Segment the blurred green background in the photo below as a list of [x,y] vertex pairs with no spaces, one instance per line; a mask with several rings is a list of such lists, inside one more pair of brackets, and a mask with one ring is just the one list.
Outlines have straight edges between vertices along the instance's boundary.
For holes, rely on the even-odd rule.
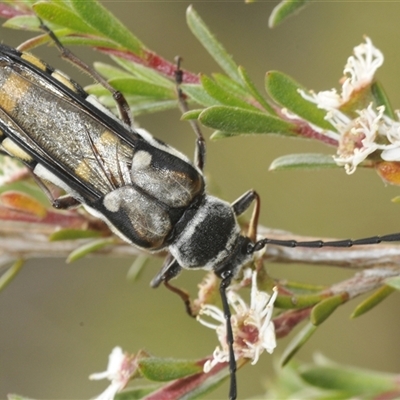
[[[148,283],[161,265],[161,260],[153,259],[138,283],[132,284],[125,279],[132,260],[88,259],[69,265],[58,259],[35,260],[28,263],[17,278],[0,295],[0,399],[8,393],[16,393],[35,398],[81,399],[93,397],[106,387],[107,382],[89,382],[88,374],[105,370],[109,353],[116,344],[131,352],[144,348],[158,357],[200,358],[211,353],[216,345],[216,335],[185,315],[181,301],[163,288],[151,290]],[[354,46],[362,43],[364,33],[384,52],[386,62],[377,74],[395,108],[400,106],[400,45],[400,2],[315,2],[297,16],[274,30],[268,29],[268,18],[275,2],[261,2],[247,5],[239,1],[193,2],[195,8],[240,65],[244,65],[262,92],[265,71],[277,68],[313,90],[325,90],[338,86],[344,65]],[[257,189],[262,199],[261,222],[265,225],[308,235],[353,238],[400,231],[400,206],[389,201],[400,193],[399,188],[386,186],[373,171],[359,170],[350,177],[340,170],[269,173],[267,168],[273,159],[284,154],[299,152],[330,152],[328,148],[311,142],[262,136],[208,142],[206,171],[211,185],[223,199],[233,201],[251,187]],[[400,325],[397,320],[400,298],[396,293],[373,311],[352,322],[347,317],[358,302],[352,301],[324,323],[297,357],[306,362],[318,351],[338,362],[395,372],[400,370],[399,347]],[[177,55],[184,57],[184,67],[195,72],[211,73],[220,70],[191,34],[185,23],[185,11],[189,3],[170,1],[103,1],[149,48],[171,60]],[[187,123],[179,121],[180,113],[176,110],[138,118],[139,123],[155,135],[191,156],[194,149],[194,136]],[[274,356],[264,354],[256,367],[248,366],[238,373],[239,397],[244,398],[261,393],[265,383],[273,376],[272,363],[285,348],[288,339],[279,341]],[[347,271],[297,265],[269,265],[269,271],[273,276],[324,284],[351,277]],[[90,82],[88,78],[58,58],[57,51],[53,48],[34,52],[85,85]],[[27,38],[29,34],[1,29],[1,41],[14,47]],[[204,273],[184,272],[179,279],[180,286],[194,289]],[[75,49],[86,62],[103,57],[86,50]],[[228,385],[224,384],[211,398],[226,398]]]

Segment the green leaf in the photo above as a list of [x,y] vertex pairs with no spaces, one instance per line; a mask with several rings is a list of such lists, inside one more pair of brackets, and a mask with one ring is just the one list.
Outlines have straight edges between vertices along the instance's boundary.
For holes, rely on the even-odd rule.
[[217,103],[215,99],[207,93],[203,87],[201,85],[197,84],[182,84],[180,87],[187,96],[199,104],[204,106],[207,107],[215,105]]
[[321,302],[322,298],[322,294],[294,294],[296,293],[288,295],[279,295],[275,302],[275,307],[282,309],[299,309],[309,307]]
[[132,264],[129,269],[127,275],[127,280],[131,282],[133,282],[137,281],[146,264],[147,264],[150,258],[149,256],[145,255],[141,255],[137,256]]
[[301,330],[291,341],[285,349],[280,360],[280,364],[282,367],[286,365],[310,338],[313,335],[317,328],[313,323],[308,322]]
[[8,394],[7,396],[7,400],[33,400],[33,398],[29,397],[30,398],[21,395],[15,394]]
[[101,233],[97,231],[93,230],[85,229],[86,230],[76,229],[61,229],[49,236],[49,241],[75,240],[78,239],[93,238],[100,237]]
[[389,295],[395,291],[395,288],[390,287],[385,285],[376,291],[366,299],[359,304],[352,313],[350,317],[353,318],[359,317],[376,306],[382,301],[388,297]]
[[67,8],[66,6],[59,2],[51,2],[53,3],[45,2],[38,2],[32,7],[37,15],[44,20],[60,26],[68,28],[75,32],[90,34],[96,33],[96,30],[91,27],[75,12],[71,8]]
[[109,238],[107,239],[101,239],[93,241],[90,242],[81,246],[70,253],[66,260],[67,264],[78,260],[84,257],[88,254],[94,252],[103,248],[111,244],[115,243],[115,239],[113,238]]
[[385,284],[395,289],[396,290],[400,290],[400,277],[393,277],[385,280]]
[[270,28],[274,28],[290,16],[301,10],[306,4],[310,0],[282,0],[273,10],[269,18],[268,24]]
[[107,79],[118,78],[130,78],[133,76],[132,75],[112,65],[100,62],[94,62],[93,65],[96,71],[100,73],[103,77]]
[[275,110],[274,110],[257,90],[254,84],[251,80],[246,70],[241,66],[240,65],[238,71],[249,92],[250,93],[251,93],[254,98],[265,110],[274,115],[276,114]]
[[128,103],[130,104],[132,113],[136,116],[145,114],[154,113],[158,112],[177,108],[178,104],[177,100],[164,100],[156,101],[152,99],[145,101],[137,102],[133,102],[128,98]]
[[373,97],[377,106],[381,106],[381,105],[385,106],[385,112],[383,113],[389,117],[394,120],[397,120],[397,117],[391,105],[388,97],[383,87],[380,83],[375,81],[376,82],[373,82],[370,88]]
[[298,92],[299,89],[306,91],[307,90],[290,77],[278,71],[267,72],[265,84],[267,92],[273,100],[281,106],[286,108],[306,120],[324,129],[334,131],[336,130],[329,122],[325,120],[326,110],[318,109],[316,105],[304,99]]
[[0,291],[4,289],[16,276],[20,271],[22,268],[24,264],[24,260],[23,259],[19,259],[14,262],[14,264],[1,274],[0,279]]
[[[261,112],[246,110],[234,107],[218,106],[214,106],[206,109],[199,115],[199,121],[205,126],[233,134],[266,134],[268,133],[292,136],[295,127],[291,124],[274,117]],[[216,138],[213,134],[214,140]]]
[[194,9],[193,6],[189,6],[186,13],[187,23],[192,32],[204,47],[230,78],[240,83],[241,79],[238,73],[238,67],[222,45],[217,41],[215,37]]
[[8,28],[21,30],[25,30],[38,31],[39,29],[39,22],[37,17],[36,16],[28,15],[20,15],[22,16],[18,16],[11,18],[4,22],[2,26]]
[[202,372],[202,367],[197,361],[183,360],[178,360],[167,358],[148,357],[150,358],[144,358],[139,361],[140,372],[148,379],[153,381],[164,382],[181,378],[201,372]]
[[351,394],[360,396],[364,398],[362,395],[368,395],[368,398],[372,398],[374,394],[377,394],[399,390],[396,383],[397,379],[394,374],[387,374],[339,365],[335,366],[319,366],[311,365],[309,366],[303,366],[299,369],[300,375],[305,381],[312,385],[328,390],[339,390],[348,392],[350,399]]
[[143,44],[115,17],[104,7],[98,2],[94,0],[70,0],[73,7],[81,18],[101,36],[109,38],[120,45],[136,54],[141,55],[141,53],[144,48]]
[[147,82],[140,79],[134,78],[116,78],[114,79],[110,79],[109,82],[115,89],[120,91],[127,95],[131,95],[144,96],[151,97],[157,99],[176,99],[176,94],[173,89]]
[[310,316],[311,323],[317,326],[324,322],[336,309],[339,306],[344,303],[346,299],[344,294],[337,294],[326,299],[317,304],[313,309]]
[[[66,29],[54,30],[54,32],[58,38],[59,37],[63,45],[68,46],[81,46],[96,47],[115,48],[113,49],[119,48],[119,45],[112,41],[106,38],[95,37],[79,36],[65,36],[71,34],[72,30]],[[45,39],[49,42],[50,42],[50,39]]]
[[294,154],[282,156],[274,160],[271,164],[269,168],[270,171],[284,170],[299,169],[311,169],[332,168],[336,168],[338,167],[331,155],[311,153],[305,153],[303,154]]
[[191,120],[198,119],[200,115],[203,110],[204,109],[193,109],[183,114],[182,113],[181,120]]
[[238,97],[244,98],[249,97],[249,92],[242,86],[237,83],[229,77],[221,73],[212,73],[212,76],[217,84],[228,92],[234,94]]
[[224,105],[257,111],[258,109],[245,101],[231,92],[225,89],[217,83],[212,79],[204,75],[201,78],[201,82],[203,87],[208,94],[219,102],[219,103]]

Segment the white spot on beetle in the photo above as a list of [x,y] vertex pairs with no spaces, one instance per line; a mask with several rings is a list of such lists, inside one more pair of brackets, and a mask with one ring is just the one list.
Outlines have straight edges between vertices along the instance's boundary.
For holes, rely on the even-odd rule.
[[132,170],[145,169],[150,165],[152,159],[152,155],[149,152],[141,150],[135,153],[132,162]]

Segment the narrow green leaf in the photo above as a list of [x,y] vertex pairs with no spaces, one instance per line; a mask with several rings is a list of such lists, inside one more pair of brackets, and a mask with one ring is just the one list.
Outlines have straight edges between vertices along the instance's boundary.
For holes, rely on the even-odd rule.
[[100,3],[95,0],[70,0],[73,7],[81,18],[101,36],[107,37],[120,45],[136,54],[140,55],[142,50],[144,47],[142,43],[115,17],[104,7]]
[[145,255],[141,255],[137,256],[132,264],[129,269],[127,275],[127,280],[131,282],[133,282],[137,281],[146,264],[147,264],[150,258],[149,256]]
[[400,277],[392,277],[394,278],[389,278],[385,280],[385,284],[399,291],[400,289]]
[[280,309],[299,309],[309,307],[321,302],[322,295],[317,293],[318,294],[302,294],[280,295],[278,296],[275,302],[275,306]]
[[189,6],[186,13],[187,23],[192,32],[204,47],[230,78],[240,83],[241,79],[238,73],[238,67],[222,45],[217,41],[215,37],[194,9],[193,6]]
[[93,241],[90,242],[81,246],[70,253],[66,260],[67,264],[78,260],[84,257],[88,254],[94,252],[103,248],[111,244],[115,243],[115,239],[111,238],[112,239],[108,238],[109,239],[101,239]]
[[51,2],[53,3],[45,2],[38,2],[32,7],[37,15],[44,20],[60,26],[68,28],[76,32],[90,34],[96,33],[96,30],[89,26],[77,13],[58,2]]
[[217,83],[212,79],[204,75],[201,78],[201,82],[203,87],[209,95],[215,99],[221,104],[233,107],[237,107],[257,111],[258,109],[240,98],[233,93],[225,89]]
[[354,318],[358,317],[362,315],[373,308],[395,291],[395,288],[385,285],[376,291],[366,299],[359,304],[352,313],[350,317]]
[[7,400],[34,400],[34,399],[30,397],[28,399],[28,397],[16,394],[8,394],[7,396]]
[[181,120],[191,120],[198,119],[199,117],[199,116],[203,110],[204,109],[193,109],[189,111],[184,113],[181,117]]
[[378,106],[382,105],[385,106],[385,114],[389,117],[394,120],[397,120],[397,117],[390,103],[390,101],[383,87],[379,82],[375,81],[376,82],[373,82],[370,88],[376,104]]
[[100,73],[103,77],[107,79],[116,78],[130,78],[133,76],[132,75],[112,65],[101,62],[94,62],[93,65],[96,71]]
[[290,16],[301,10],[306,4],[310,0],[282,0],[273,10],[269,18],[268,24],[270,28],[274,28]]
[[313,335],[317,328],[313,323],[308,322],[301,330],[291,341],[285,349],[280,360],[280,364],[282,367],[286,365],[310,338]]
[[0,279],[0,291],[4,289],[16,276],[20,271],[24,264],[24,260],[23,259],[19,259],[14,262],[14,264],[1,274]]
[[182,83],[181,88],[186,95],[191,99],[198,103],[199,104],[204,106],[207,107],[215,105],[218,103],[214,98],[207,93],[201,85],[197,84],[183,84]]
[[237,83],[229,77],[224,74],[220,73],[213,73],[212,76],[217,84],[227,91],[230,92],[238,97],[244,98],[249,97],[249,92],[242,86]]
[[329,122],[325,120],[326,110],[318,109],[316,105],[304,99],[298,92],[299,88],[305,91],[307,90],[290,77],[278,71],[267,72],[265,84],[267,92],[274,101],[283,107],[284,107],[306,120],[324,129],[334,131],[336,130]]
[[14,29],[23,30],[38,31],[39,29],[39,22],[37,17],[36,16],[28,15],[20,15],[22,16],[17,16],[9,19],[5,21],[2,25],[4,27]]
[[150,97],[157,99],[172,99],[176,98],[176,94],[174,90],[170,88],[168,88],[147,82],[140,79],[134,78],[116,78],[114,79],[110,79],[109,82],[115,89],[129,95],[145,96]]
[[250,93],[251,93],[254,98],[265,110],[274,115],[276,114],[275,110],[274,110],[257,90],[254,84],[251,80],[246,70],[241,66],[240,65],[238,71],[249,92]]
[[85,229],[86,230],[76,229],[61,229],[49,236],[49,241],[53,241],[72,240],[88,238],[96,238],[101,236],[101,233],[97,231],[93,230]]
[[294,127],[292,124],[261,112],[246,110],[240,108],[221,106],[214,106],[206,109],[200,114],[199,119],[202,124],[211,128],[235,134],[266,134],[268,133],[284,135],[293,135]]
[[324,322],[336,309],[336,308],[342,304],[346,301],[343,294],[337,294],[339,295],[332,296],[322,301],[314,307],[311,313],[310,317],[311,323],[317,326]]
[[338,167],[334,161],[331,155],[312,153],[307,153],[303,154],[294,154],[282,156],[274,160],[271,164],[269,168],[270,171],[284,170],[299,169],[313,169],[330,168],[334,168]]
[[148,379],[153,381],[164,382],[181,378],[201,372],[202,372],[202,367],[197,361],[181,360],[166,358],[148,357],[150,358],[144,358],[139,361],[139,367],[142,374]]
[[[58,38],[59,37],[63,45],[68,46],[80,46],[97,47],[114,48],[118,48],[119,45],[112,41],[106,38],[97,37],[79,36],[65,36],[71,34],[72,31],[69,29],[54,30],[54,32]],[[48,43],[52,40],[48,38],[45,38]]]
[[[125,96],[127,101],[131,108],[132,114],[135,116],[144,114],[148,113],[152,113],[178,108],[178,102],[176,99],[170,100],[156,100],[153,98],[148,98],[141,96],[129,96]],[[116,106],[115,105],[115,101],[110,94],[99,85],[91,85],[84,88],[87,92],[96,96],[103,105],[117,114]]]
[[397,384],[397,378],[395,374],[387,374],[340,365],[336,366],[319,366],[312,365],[308,366],[303,366],[299,369],[300,375],[305,381],[314,386],[322,388],[326,390],[340,390],[348,392],[350,398],[352,393],[358,397],[365,398],[361,395],[368,395],[368,398],[373,398],[374,394],[389,393],[398,389]]

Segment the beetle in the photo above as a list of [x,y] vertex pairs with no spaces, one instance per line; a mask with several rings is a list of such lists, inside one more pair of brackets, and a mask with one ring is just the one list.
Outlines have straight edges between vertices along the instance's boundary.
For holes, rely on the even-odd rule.
[[[204,139],[200,131],[196,129],[196,150],[194,162],[183,154],[143,130],[133,128],[128,104],[121,93],[116,91],[100,76],[63,46],[52,32],[42,25],[59,48],[63,56],[85,70],[112,92],[122,119],[116,117],[78,84],[34,56],[0,44],[0,151],[21,161],[32,171],[33,176],[51,200],[53,206],[61,209],[81,205],[92,214],[104,221],[114,233],[133,245],[152,253],[167,249],[169,255],[161,270],[151,283],[154,288],[162,284],[181,295],[189,313],[188,298],[184,292],[171,286],[169,282],[184,269],[203,269],[212,271],[221,279],[220,291],[226,322],[230,359],[230,399],[237,398],[236,377],[236,363],[233,347],[234,340],[230,320],[231,315],[226,295],[227,288],[243,266],[251,261],[255,253],[268,244],[292,247],[299,246],[317,248],[326,246],[343,247],[400,240],[400,233],[355,240],[297,242],[293,240],[255,239],[260,209],[260,198],[254,190],[250,190],[231,204],[207,193],[203,172],[206,149]],[[248,209],[255,202],[248,234],[243,234],[236,218]],[[66,192],[65,196],[53,198],[46,182],[56,185]],[[178,83],[181,78],[178,67]]]

